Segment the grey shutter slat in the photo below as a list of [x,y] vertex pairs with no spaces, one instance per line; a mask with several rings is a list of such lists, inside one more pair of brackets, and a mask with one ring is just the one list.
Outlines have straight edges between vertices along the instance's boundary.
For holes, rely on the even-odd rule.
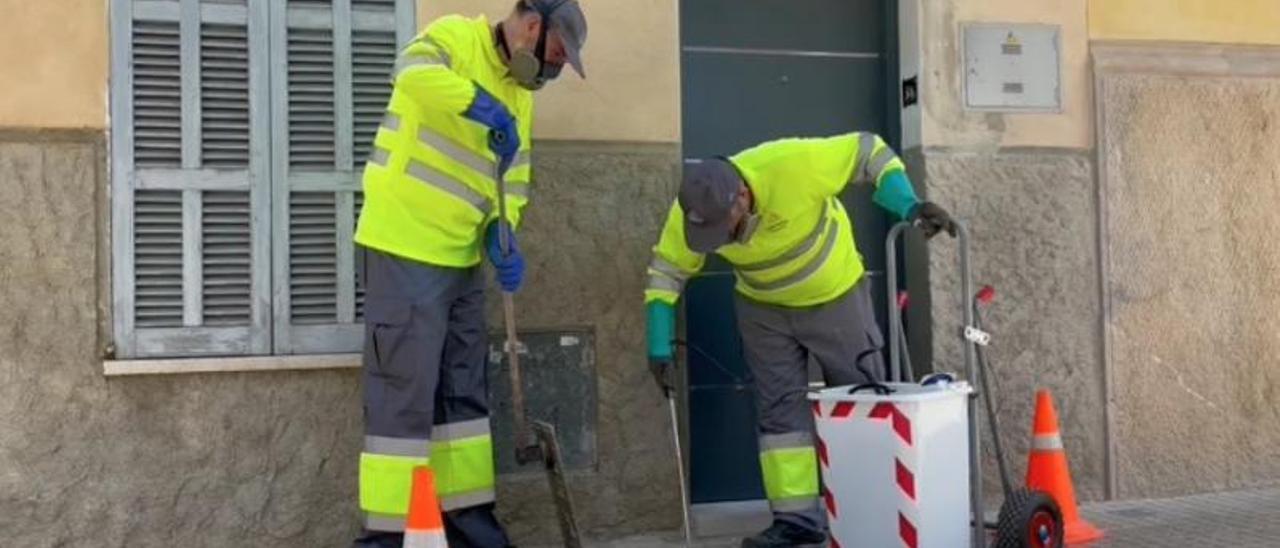
[[292,192],[290,196],[289,215],[289,274],[290,320],[293,325],[320,324],[337,324],[337,283],[336,260],[337,238],[334,219],[335,211],[335,194],[331,192]]
[[390,79],[396,53],[396,32],[392,29],[384,31],[354,31],[352,37],[353,143],[355,160],[359,163],[366,161],[372,149],[373,140],[391,94]]
[[201,145],[202,166],[206,168],[233,170],[248,170],[250,154],[250,121],[249,102],[250,94],[248,29],[242,26],[205,23],[202,28],[201,39],[202,140]]
[[[292,0],[273,6],[272,20],[276,67],[273,73],[286,76],[273,82],[273,107],[276,113],[274,146],[274,300],[275,350],[280,353],[358,352],[363,338],[363,295],[356,283],[353,236],[363,199],[359,193],[361,172],[390,95],[389,79],[397,45],[396,10],[412,10],[412,0],[369,2],[359,0],[313,1]],[[377,21],[380,16],[386,23],[379,27],[355,26],[361,21]]]
[[114,126],[113,199],[116,329],[117,352],[121,358],[183,356],[236,355],[270,352],[269,267],[269,196],[267,155],[254,149],[267,140],[266,9],[270,0],[180,0],[177,10],[154,9],[132,10],[130,0],[114,0],[113,8],[113,119],[131,122]]
[[133,324],[139,328],[158,327],[179,327],[183,325],[183,195],[181,191],[140,190],[134,193],[133,255],[135,308]]
[[202,231],[203,313],[204,326],[231,326],[251,324],[253,303],[251,208],[250,196],[243,192],[205,192],[203,199]]
[[336,158],[333,35],[330,29],[289,28],[287,32],[288,38],[287,62],[288,110],[288,154],[290,170],[334,171]]
[[133,155],[136,167],[180,167],[182,163],[182,92],[179,22],[134,21],[132,25],[133,109]]
[[[354,322],[361,323],[364,319],[364,311],[365,293],[362,281],[357,274],[353,282],[355,285],[353,289],[354,299]],[[363,192],[354,192],[353,197],[352,226],[358,226],[358,224],[364,201]]]

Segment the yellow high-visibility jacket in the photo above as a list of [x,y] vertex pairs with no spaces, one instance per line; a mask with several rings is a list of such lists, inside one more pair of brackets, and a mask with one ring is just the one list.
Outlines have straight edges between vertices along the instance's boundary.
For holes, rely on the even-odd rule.
[[495,155],[487,148],[487,127],[462,116],[474,99],[478,84],[503,103],[516,120],[522,141],[520,155],[505,176],[508,221],[518,226],[523,206],[528,202],[530,175],[529,148],[532,113],[532,94],[511,79],[499,53],[492,26],[482,17],[445,16],[435,21],[398,54],[394,71],[392,96],[363,175],[364,204],[354,241],[364,246],[415,261],[450,267],[470,267],[479,263],[483,227],[497,216],[497,186],[494,176]]
[[[848,183],[859,180],[874,181],[878,189],[888,173],[905,169],[903,162],[879,136],[869,133],[852,133],[826,138],[791,138],[767,142],[734,155],[729,160],[738,169],[752,193],[754,211],[761,216],[759,227],[746,243],[730,243],[715,251],[735,267],[736,291],[753,301],[790,307],[810,306],[830,302],[852,288],[865,273],[849,218],[838,197]],[[705,256],[689,249],[685,241],[683,213],[678,203],[672,205],[648,271],[649,283],[645,293],[646,301],[675,304],[687,279],[703,267]]]

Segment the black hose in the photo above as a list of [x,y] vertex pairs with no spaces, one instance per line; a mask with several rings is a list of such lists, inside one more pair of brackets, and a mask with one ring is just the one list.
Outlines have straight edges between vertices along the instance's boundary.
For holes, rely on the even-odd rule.
[[698,354],[719,370],[736,385],[744,385],[751,384],[752,380],[749,376],[745,378],[740,377],[731,371],[722,363],[709,353],[700,348],[696,345],[681,339],[676,339],[672,341],[675,345],[682,346]]
[[[988,368],[983,345],[974,344],[978,367],[978,376],[992,434],[992,438],[1003,489],[1006,498],[1011,497],[1012,486],[1006,462],[997,416],[994,409],[991,393],[988,383]],[[973,303],[975,328],[982,331],[982,324],[980,307],[976,298]]]

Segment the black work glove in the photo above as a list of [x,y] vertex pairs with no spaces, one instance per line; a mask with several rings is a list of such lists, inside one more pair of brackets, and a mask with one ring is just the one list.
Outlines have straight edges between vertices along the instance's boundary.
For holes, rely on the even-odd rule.
[[664,397],[670,397],[674,390],[675,386],[675,381],[674,374],[675,368],[673,362],[668,359],[651,359],[649,362],[649,368],[659,389]]
[[945,209],[935,203],[926,201],[920,204],[914,211],[909,220],[913,225],[918,227],[923,231],[926,238],[931,238],[935,236],[941,231],[945,231],[952,237],[956,237],[956,223]]

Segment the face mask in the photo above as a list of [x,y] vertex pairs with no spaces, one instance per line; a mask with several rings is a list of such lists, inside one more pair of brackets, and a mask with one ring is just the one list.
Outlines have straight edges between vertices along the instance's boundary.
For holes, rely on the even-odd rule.
[[735,242],[739,244],[746,244],[754,234],[760,225],[761,218],[759,214],[753,212],[748,214],[743,220],[743,227],[738,233],[735,238]]
[[531,90],[539,90],[549,81],[558,77],[563,65],[545,62],[547,37],[550,24],[550,16],[565,2],[561,2],[552,6],[544,12],[540,10],[541,21],[539,37],[535,49],[531,51],[526,49],[510,52],[510,69],[511,75],[521,87]]

